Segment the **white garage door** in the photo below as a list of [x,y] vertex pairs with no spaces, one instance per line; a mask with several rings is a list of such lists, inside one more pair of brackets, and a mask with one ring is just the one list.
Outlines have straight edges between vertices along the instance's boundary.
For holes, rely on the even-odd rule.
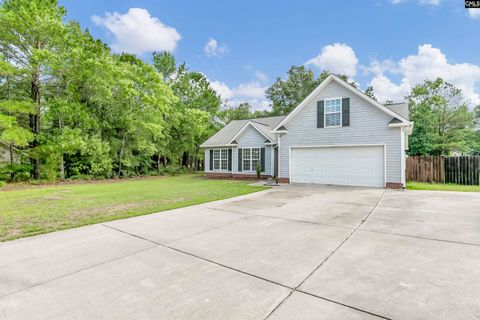
[[384,151],[383,146],[353,146],[349,147],[326,147],[304,148],[291,148],[291,181],[299,183],[310,183],[357,186],[378,187],[384,187]]

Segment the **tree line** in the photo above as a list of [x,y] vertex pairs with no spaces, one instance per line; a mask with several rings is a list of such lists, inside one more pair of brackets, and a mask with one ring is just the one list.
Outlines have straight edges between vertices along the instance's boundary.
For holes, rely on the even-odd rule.
[[[303,66],[293,66],[288,70],[286,78],[279,78],[265,91],[272,108],[268,110],[255,110],[246,102],[232,108],[223,108],[220,96],[214,91],[204,73],[189,70],[185,63],[178,64],[170,52],[154,52],[150,64],[131,54],[114,54],[106,44],[95,38],[75,21],[66,21],[66,10],[54,0],[5,0],[0,5],[0,151],[8,155],[6,163],[0,164],[0,180],[10,180],[125,177],[175,171],[183,167],[192,170],[202,169],[203,153],[199,145],[228,122],[234,120],[287,114],[330,74],[326,70],[317,76]],[[415,87],[409,97],[411,118],[416,124],[410,143],[410,154],[447,154],[453,152],[473,153],[480,150],[479,128],[480,109],[470,110],[460,90],[438,78]],[[370,86],[365,92],[375,99],[373,90]],[[347,77],[342,75],[344,80],[355,86]]]
[[173,56],[167,52],[154,53],[151,65],[131,54],[113,54],[107,45],[96,39],[74,21],[65,22],[66,11],[53,0],[5,0],[0,7],[0,147],[9,154],[10,162],[2,166],[0,180],[85,178],[92,177],[123,177],[157,172],[170,165],[198,169],[203,158],[198,145],[222,126],[216,119],[222,101],[202,73],[190,71],[185,64],[177,65]]

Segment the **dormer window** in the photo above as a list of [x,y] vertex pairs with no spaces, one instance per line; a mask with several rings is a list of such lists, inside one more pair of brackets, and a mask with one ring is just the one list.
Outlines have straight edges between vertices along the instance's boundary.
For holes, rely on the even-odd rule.
[[337,98],[333,99],[326,99],[325,102],[325,115],[324,119],[325,122],[324,126],[327,127],[340,127],[342,123],[342,99],[340,98]]

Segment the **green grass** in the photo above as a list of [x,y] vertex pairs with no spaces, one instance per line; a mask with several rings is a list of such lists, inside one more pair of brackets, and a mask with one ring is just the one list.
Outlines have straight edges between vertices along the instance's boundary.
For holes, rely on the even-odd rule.
[[444,184],[432,183],[412,182],[407,182],[407,190],[424,190],[445,191],[449,191],[472,192],[480,192],[480,186],[463,185],[453,184]]
[[223,180],[209,180],[197,175],[184,175],[172,177],[157,177],[118,181],[70,184],[63,184],[47,186],[28,186],[22,189],[8,188],[0,190],[0,241],[4,241],[24,237],[91,224],[147,214],[177,208],[223,199],[267,189],[267,187],[248,185],[251,182]]

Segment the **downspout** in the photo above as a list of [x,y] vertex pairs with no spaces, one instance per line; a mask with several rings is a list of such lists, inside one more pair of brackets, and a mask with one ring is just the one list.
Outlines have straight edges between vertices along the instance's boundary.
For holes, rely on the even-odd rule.
[[406,162],[405,143],[405,137],[404,126],[400,127],[401,141],[400,139],[401,157],[401,185],[402,183],[404,190],[406,186]]
[[270,162],[271,176],[273,179],[274,173],[275,160],[274,157],[274,150],[275,148],[272,144],[271,149],[271,153],[270,160],[271,158]]
[[280,179],[281,173],[281,148],[281,135],[279,132],[278,137],[278,142],[277,146],[278,150],[278,174],[277,179]]

